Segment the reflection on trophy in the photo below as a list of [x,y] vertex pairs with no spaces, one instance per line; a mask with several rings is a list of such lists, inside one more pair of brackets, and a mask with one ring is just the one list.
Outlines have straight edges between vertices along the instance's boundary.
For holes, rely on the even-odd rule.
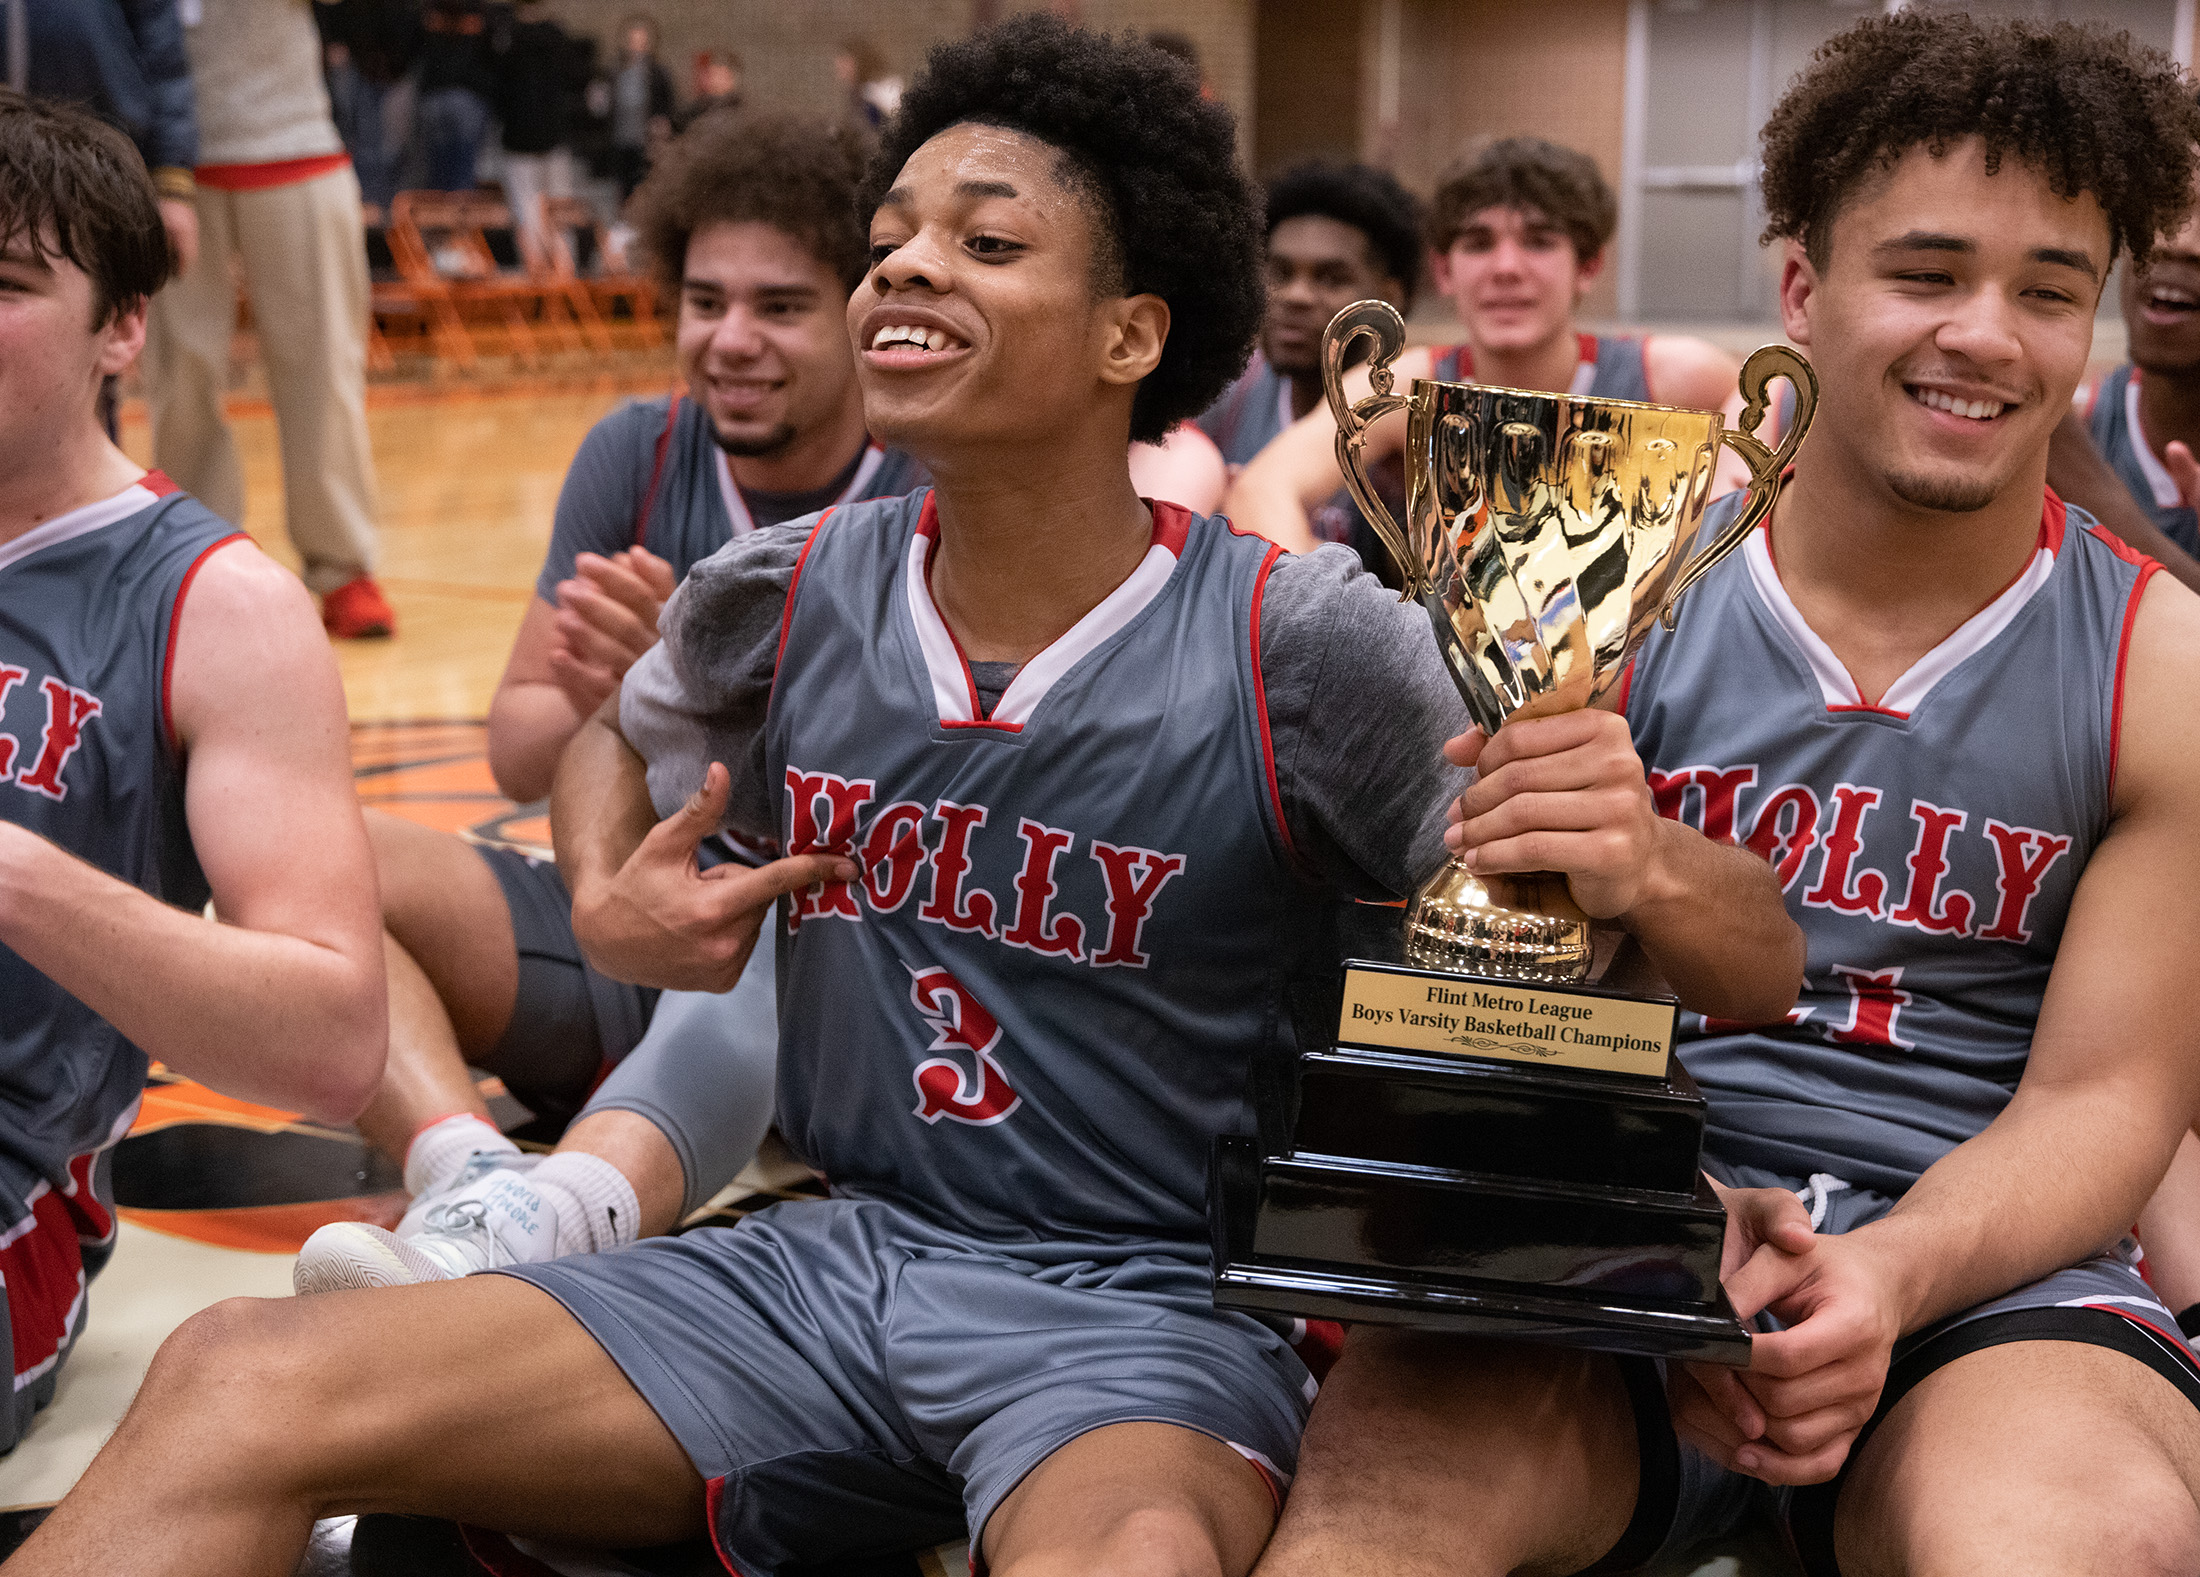
[[[1555,873],[1479,876],[1454,858],[1413,897],[1402,938],[1375,937],[1344,967],[1340,993],[1299,1014],[1302,1054],[1289,1087],[1263,1093],[1260,1140],[1220,1140],[1212,1189],[1218,1304],[1278,1312],[1519,1335],[1600,1348],[1746,1363],[1749,1342],[1717,1283],[1725,1213],[1699,1172],[1705,1103],[1672,1052],[1678,1003],[1589,986],[1593,929]],[[1816,379],[1802,356],[1781,346],[1755,351],[1742,371],[1743,431],[1725,428],[1718,413],[1424,380],[1395,395],[1390,365],[1404,345],[1404,322],[1388,303],[1364,300],[1339,313],[1323,336],[1323,369],[1347,483],[1431,621],[1446,665],[1480,728],[1592,706],[1613,691],[1654,621],[1674,622],[1684,591],[1767,517],[1815,407]],[[1358,461],[1368,424],[1399,410],[1407,419],[1407,521],[1392,519]],[[1727,527],[1691,555],[1723,442],[1749,465],[1749,490]],[[1793,385],[1795,408],[1777,450],[1753,436],[1775,377]],[[1348,403],[1341,384],[1346,355],[1361,336],[1374,338],[1370,396]]]

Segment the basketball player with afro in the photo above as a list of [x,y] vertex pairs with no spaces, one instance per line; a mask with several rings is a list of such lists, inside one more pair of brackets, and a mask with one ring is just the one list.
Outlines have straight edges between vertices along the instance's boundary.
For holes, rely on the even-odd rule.
[[[1245,1086],[1292,970],[1335,966],[1327,921],[1338,893],[1401,894],[1438,860],[1460,708],[1425,623],[1336,547],[1299,557],[1131,489],[1127,447],[1201,411],[1242,367],[1260,314],[1258,200],[1238,169],[1231,116],[1160,52],[1029,15],[936,51],[884,135],[864,190],[871,264],[848,309],[872,432],[926,464],[936,488],[747,534],[697,566],[665,608],[662,637],[568,749],[552,800],[577,933],[606,973],[674,988],[720,988],[738,976],[774,892],[800,885],[775,935],[782,1009],[778,1126],[834,1190],[714,1229],[452,1281],[216,1308],[170,1339],[123,1428],[16,1559],[21,1574],[128,1570],[289,1574],[315,1517],[372,1505],[572,1540],[648,1544],[710,1531],[729,1569],[767,1574],[968,1536],[991,1573],[1242,1574],[1268,1538],[1313,1383],[1279,1329],[1213,1308],[1203,1206],[1211,1139],[1251,1125]],[[1764,862],[1657,816],[1621,720],[1600,713],[1454,756],[1531,763],[1543,790],[1516,803],[1522,853],[1570,874],[1585,909],[1623,923],[1693,1007],[1756,1021],[1793,1001],[1802,949]],[[698,872],[692,850],[721,825],[778,838],[786,864]]]
[[[1291,1504],[1263,1574],[1627,1571],[1733,1525],[1754,1500],[1773,1499],[1813,1574],[2191,1572],[2200,1569],[2200,1373],[2127,1237],[2200,1101],[2189,951],[2200,926],[2200,600],[2046,489],[2049,441],[2086,369],[2098,300],[2115,261],[2177,231],[2190,196],[2200,112],[2175,66],[2118,35],[1914,10],[1865,21],[1820,49],[1763,130],[1767,235],[1783,243],[1782,320],[1823,386],[1815,421],[1769,524],[1698,583],[1674,632],[1652,631],[1621,703],[1664,812],[1767,858],[1809,943],[1804,992],[1772,1016],[1683,1016],[1682,1058],[1710,1101],[1706,1161],[1731,1211],[1724,1282],[1739,1314],[1773,1316],[1745,1372],[1356,1330],[1315,1408]],[[1503,771],[1468,793],[1461,839],[1480,842]]]

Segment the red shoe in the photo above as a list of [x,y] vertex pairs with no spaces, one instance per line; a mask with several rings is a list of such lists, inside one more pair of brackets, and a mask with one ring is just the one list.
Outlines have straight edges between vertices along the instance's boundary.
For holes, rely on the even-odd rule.
[[397,617],[381,590],[370,576],[362,575],[329,592],[322,598],[322,614],[325,630],[335,639],[379,638],[393,636]]

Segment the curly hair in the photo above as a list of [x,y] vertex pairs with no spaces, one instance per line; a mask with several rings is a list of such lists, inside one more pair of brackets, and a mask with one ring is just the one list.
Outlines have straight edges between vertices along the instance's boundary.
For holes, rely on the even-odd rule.
[[1266,227],[1269,235],[1287,219],[1310,215],[1325,217],[1358,229],[1366,236],[1373,258],[1388,277],[1398,282],[1405,292],[1405,309],[1410,311],[1419,276],[1422,251],[1420,204],[1390,173],[1361,164],[1339,164],[1317,160],[1294,165],[1276,176],[1267,188]]
[[1599,255],[1617,228],[1617,201],[1592,158],[1581,152],[1532,137],[1513,137],[1491,143],[1452,165],[1441,177],[1429,203],[1427,242],[1436,253],[1446,253],[1473,215],[1491,207],[1537,210],[1567,233],[1579,263]]
[[1094,263],[1096,289],[1106,294],[1155,294],[1168,304],[1171,323],[1158,366],[1139,386],[1132,410],[1131,438],[1150,442],[1209,406],[1245,365],[1263,312],[1261,202],[1238,164],[1233,117],[1226,108],[1201,96],[1198,78],[1184,63],[1143,41],[1075,28],[1048,14],[1027,12],[962,41],[936,46],[888,125],[862,185],[858,210],[867,222],[904,165],[923,143],[956,124],[980,123],[1022,132],[1060,151],[1056,174],[1087,203],[1099,242]]
[[866,270],[868,230],[856,217],[854,195],[863,170],[864,144],[852,128],[815,118],[779,113],[721,110],[705,114],[665,152],[631,199],[629,217],[654,275],[668,292],[678,292],[691,236],[709,224],[756,222],[774,226],[799,240],[852,291]]
[[1864,21],[1822,45],[1775,108],[1762,133],[1765,240],[1797,239],[1820,268],[1830,252],[1830,222],[1863,181],[1920,145],[1937,157],[1958,141],[1979,137],[1990,174],[2009,156],[2042,173],[2058,197],[2092,194],[2108,215],[2112,258],[2126,247],[2143,263],[2158,234],[2175,228],[2190,204],[2200,117],[2191,89],[2165,54],[2134,44],[2127,34],[2071,23],[2040,25],[1913,9]]
[[171,276],[174,260],[158,208],[156,192],[139,152],[123,134],[104,121],[68,105],[32,99],[0,87],[0,249],[18,243],[42,263],[63,258],[90,277],[94,328],[104,328],[118,314],[153,296]]

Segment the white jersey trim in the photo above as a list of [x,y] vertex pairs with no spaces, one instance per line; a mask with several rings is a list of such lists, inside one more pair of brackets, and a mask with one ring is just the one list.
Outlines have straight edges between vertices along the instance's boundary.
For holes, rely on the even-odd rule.
[[158,503],[160,496],[139,481],[108,498],[56,516],[0,547],[0,570],[4,570],[32,554],[120,522]]
[[2054,554],[2043,545],[2012,584],[1898,677],[1876,703],[1866,701],[1851,675],[1827,643],[1808,625],[1786,592],[1773,561],[1766,531],[1754,531],[1741,550],[1760,600],[1809,663],[1828,708],[1872,710],[1906,716],[1915,712],[1940,680],[1999,636],[2047,581],[2054,567]]
[[[756,529],[755,521],[731,472],[729,457],[723,449],[715,449],[716,471],[722,502],[731,527],[731,540],[745,536]],[[849,484],[830,507],[837,508],[861,497],[883,464],[885,453],[882,447],[872,443],[867,448]]]
[[2176,508],[2183,502],[2177,483],[2153,452],[2141,424],[2139,379],[2136,373],[2127,380],[2124,395],[2127,424],[2136,461],[2149,486],[2155,504],[2162,508]]
[[974,685],[961,652],[930,595],[927,568],[934,537],[921,531],[910,537],[906,577],[907,600],[928,671],[939,721],[949,724],[991,724],[1014,730],[1028,721],[1056,682],[1081,660],[1124,628],[1159,594],[1177,564],[1177,555],[1159,542],[1152,544],[1138,566],[1121,584],[1060,637],[1024,664],[988,718],[977,717]]

